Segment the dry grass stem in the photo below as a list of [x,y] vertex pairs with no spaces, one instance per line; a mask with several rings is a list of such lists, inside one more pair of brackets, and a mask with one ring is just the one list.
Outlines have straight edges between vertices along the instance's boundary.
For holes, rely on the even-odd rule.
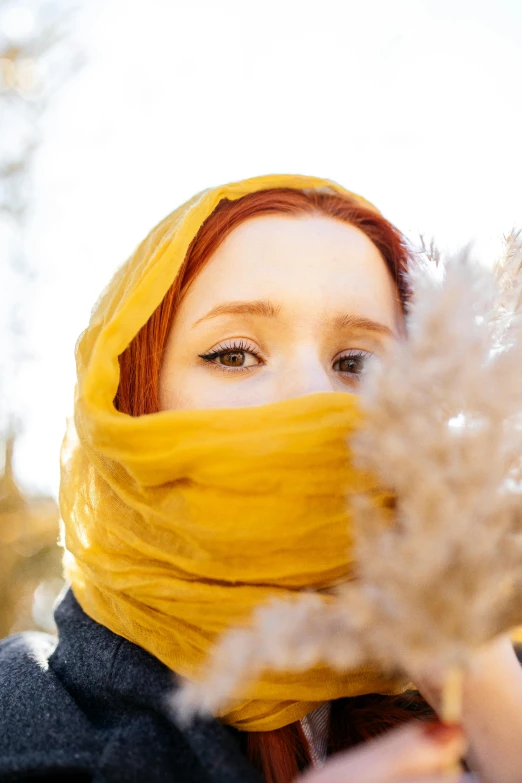
[[443,684],[440,711],[440,716],[443,721],[448,724],[453,724],[460,723],[462,718],[463,687],[464,673],[463,669],[459,667],[450,667],[446,672]]

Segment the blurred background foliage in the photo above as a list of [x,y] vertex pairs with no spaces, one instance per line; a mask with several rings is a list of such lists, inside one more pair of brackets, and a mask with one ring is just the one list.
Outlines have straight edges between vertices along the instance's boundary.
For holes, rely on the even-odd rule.
[[0,0],[0,227],[2,234],[2,262],[0,266],[0,283],[9,293],[9,306],[0,313],[1,342],[0,349],[0,637],[22,630],[34,628],[54,632],[52,606],[64,583],[61,577],[61,550],[58,545],[58,506],[52,497],[27,493],[18,485],[13,472],[13,455],[17,435],[23,431],[23,411],[16,410],[12,396],[6,393],[6,381],[13,382],[24,362],[31,357],[26,346],[23,308],[28,288],[35,285],[38,276],[25,247],[26,225],[33,205],[31,179],[34,157],[40,143],[42,118],[63,84],[82,67],[85,58],[68,32],[80,5],[74,2],[16,2]]
[[35,628],[50,632],[54,631],[52,612],[54,602],[63,585],[61,574],[61,549],[57,546],[58,526],[58,510],[56,502],[50,497],[24,494],[16,482],[12,468],[12,459],[15,436],[11,433],[4,440],[4,465],[0,481],[0,638],[17,631]]

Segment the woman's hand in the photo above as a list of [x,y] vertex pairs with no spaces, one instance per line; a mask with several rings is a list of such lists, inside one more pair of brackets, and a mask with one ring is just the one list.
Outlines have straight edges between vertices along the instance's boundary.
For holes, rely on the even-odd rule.
[[[474,770],[482,783],[522,783],[522,670],[508,636],[501,636],[478,650],[471,659],[464,675],[463,684],[462,725],[469,748],[466,758],[469,768]],[[410,673],[412,680],[426,700],[438,711],[441,697],[442,674],[435,669],[416,674]]]
[[447,727],[437,723],[423,723],[419,721],[414,721],[377,739],[367,742],[353,750],[341,752],[331,757],[321,769],[311,769],[297,779],[294,783],[456,783],[462,781],[473,781],[472,777],[456,772],[452,774],[448,773],[449,768],[456,767],[466,748],[463,732],[459,727]]

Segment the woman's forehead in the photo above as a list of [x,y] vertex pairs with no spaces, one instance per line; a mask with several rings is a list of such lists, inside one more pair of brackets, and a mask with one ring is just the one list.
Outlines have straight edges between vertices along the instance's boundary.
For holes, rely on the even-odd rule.
[[[303,307],[326,313],[351,307],[372,318],[382,317],[395,319],[397,292],[391,275],[378,249],[360,229],[339,220],[323,216],[291,216],[269,215],[247,220],[233,230],[215,251],[192,285],[184,304],[195,322],[209,316],[209,311],[222,309],[232,303],[268,301],[276,311],[272,316],[287,316]],[[222,311],[213,317],[226,317]]]

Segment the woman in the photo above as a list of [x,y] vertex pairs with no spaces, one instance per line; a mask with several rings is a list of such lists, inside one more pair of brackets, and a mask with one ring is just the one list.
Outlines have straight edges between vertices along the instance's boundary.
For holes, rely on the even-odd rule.
[[[59,644],[38,635],[15,636],[0,645],[2,681],[0,780],[67,777],[97,781],[250,781],[326,783],[449,780],[446,769],[464,754],[483,782],[507,783],[522,780],[522,676],[509,639],[499,639],[478,654],[465,682],[462,728],[422,722],[431,711],[424,700],[375,671],[334,672],[319,668],[277,677],[268,672],[221,715],[181,728],[173,718],[170,697],[182,677],[196,677],[217,636],[229,626],[247,621],[253,608],[267,599],[313,588],[329,601],[328,588],[350,577],[350,527],[345,495],[361,481],[350,466],[347,438],[360,419],[356,394],[367,357],[382,355],[402,331],[407,292],[403,278],[409,255],[401,235],[370,203],[331,182],[316,178],[281,175],[248,180],[201,193],[162,221],[141,244],[102,296],[78,345],[75,428],[64,444],[60,499],[65,531],[65,568],[72,585],[56,610]],[[438,682],[435,673],[426,673],[418,688],[436,708]],[[380,740],[372,737],[412,719]],[[325,758],[367,739],[359,748]]]

